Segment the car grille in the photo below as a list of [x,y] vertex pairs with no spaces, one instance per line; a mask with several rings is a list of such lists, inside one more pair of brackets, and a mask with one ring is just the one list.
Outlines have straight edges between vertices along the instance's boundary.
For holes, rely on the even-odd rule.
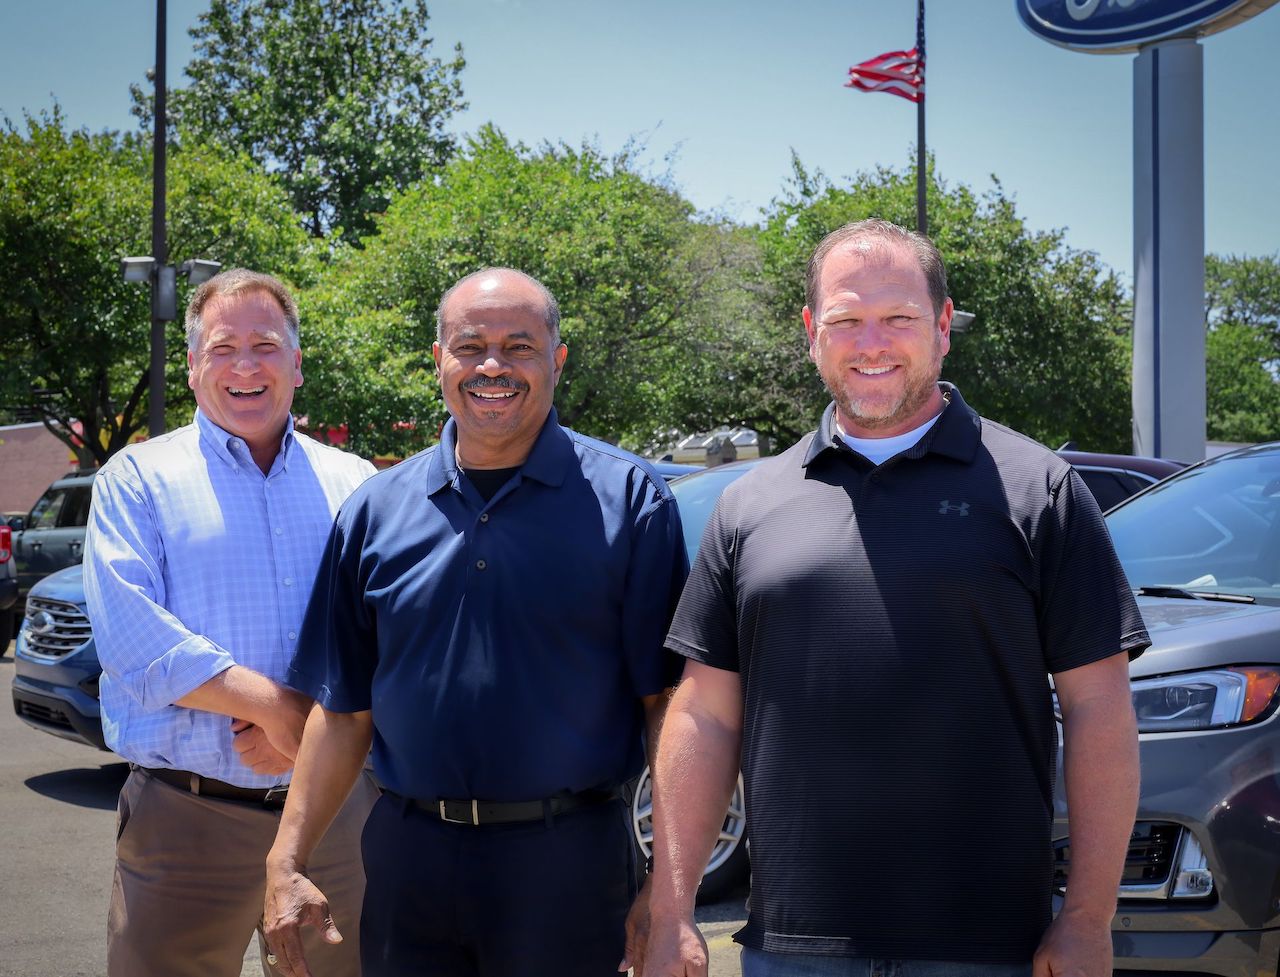
[[68,716],[59,708],[25,700],[15,699],[15,707],[19,716],[41,725],[58,727],[70,730],[74,728]]
[[[1137,822],[1131,834],[1119,894],[1121,898],[1164,898],[1168,897],[1171,878],[1182,832],[1181,825],[1164,822]],[[1068,879],[1071,855],[1069,839],[1055,841],[1055,889],[1064,890]]]
[[[26,606],[26,618],[25,639],[27,653],[50,659],[61,658],[77,650],[90,640],[92,633],[89,619],[77,605],[68,602],[38,597],[29,597]],[[37,620],[41,626],[37,628]]]

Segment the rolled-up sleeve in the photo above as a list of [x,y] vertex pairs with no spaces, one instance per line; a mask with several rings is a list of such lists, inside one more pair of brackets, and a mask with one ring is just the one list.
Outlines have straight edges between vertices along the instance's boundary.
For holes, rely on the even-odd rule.
[[169,706],[236,663],[231,654],[204,636],[193,633],[165,607],[164,551],[145,486],[125,473],[104,469],[94,480],[92,504],[86,538],[83,576],[87,603],[99,660],[108,679],[139,704],[144,712],[153,712]]

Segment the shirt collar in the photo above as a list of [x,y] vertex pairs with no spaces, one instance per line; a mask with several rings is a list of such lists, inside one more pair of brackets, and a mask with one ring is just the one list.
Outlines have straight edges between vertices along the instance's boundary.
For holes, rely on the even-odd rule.
[[[552,407],[528,457],[520,467],[520,477],[533,479],[551,487],[556,487],[562,484],[576,456],[572,439],[568,431],[559,425],[556,411]],[[454,420],[450,418],[442,429],[438,448],[429,461],[427,475],[427,493],[434,494],[444,487],[455,484],[458,477],[458,468],[456,458],[457,430]]]
[[[902,454],[907,458],[919,458],[928,453],[934,453],[963,462],[971,461],[975,456],[980,440],[981,418],[964,400],[956,386],[946,381],[939,381],[939,387],[948,403],[934,425],[914,446]],[[852,452],[840,437],[835,417],[835,404],[831,403],[827,408],[804,456],[802,466],[807,467],[818,458],[828,452]]]
[[[234,468],[253,463],[249,448],[243,439],[225,430],[211,420],[197,406],[193,419],[202,441],[215,456]],[[272,471],[287,470],[290,454],[295,440],[293,416],[289,414],[287,419],[279,450],[272,464]]]

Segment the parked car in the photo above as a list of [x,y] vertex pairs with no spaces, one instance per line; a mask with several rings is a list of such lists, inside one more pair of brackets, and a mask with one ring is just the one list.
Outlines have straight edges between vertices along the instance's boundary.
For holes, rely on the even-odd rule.
[[[13,555],[16,562],[18,591],[17,602],[12,611],[10,628],[20,624],[26,595],[37,581],[60,569],[79,563],[82,556],[91,498],[91,485],[97,470],[82,470],[55,480],[35,504],[13,533]],[[0,637],[6,626],[0,624]],[[7,614],[0,608],[0,616]]]
[[[1280,442],[1225,454],[1183,471],[1111,510],[1106,519],[1154,645],[1129,666],[1139,727],[1142,776],[1140,801],[1112,930],[1117,974],[1179,974],[1228,977],[1275,975],[1280,965],[1280,632]],[[1069,881],[1071,860],[1070,827],[1061,782],[1058,787],[1054,831],[1058,871],[1056,901]]]
[[0,657],[6,652],[16,630],[14,626],[16,616],[12,609],[18,600],[18,585],[16,571],[16,562],[13,558],[11,526],[0,522]]
[[81,565],[74,565],[52,574],[34,584],[27,598],[24,617],[15,648],[15,670],[12,682],[12,698],[16,715],[27,724],[48,733],[106,750],[99,707],[98,686],[101,673],[86,607]]
[[1145,488],[1187,467],[1186,463],[1162,458],[1085,452],[1063,447],[1056,452],[1076,469],[1104,512]]

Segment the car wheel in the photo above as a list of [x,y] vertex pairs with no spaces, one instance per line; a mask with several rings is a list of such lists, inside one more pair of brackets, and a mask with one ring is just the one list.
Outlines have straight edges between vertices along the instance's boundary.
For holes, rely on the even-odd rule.
[[[747,879],[749,871],[745,830],[746,824],[743,783],[740,774],[730,804],[707,866],[704,872],[698,894],[698,903],[715,902]],[[635,786],[631,804],[633,834],[642,859],[647,859],[652,852],[653,836],[652,805],[652,780],[647,765]]]

